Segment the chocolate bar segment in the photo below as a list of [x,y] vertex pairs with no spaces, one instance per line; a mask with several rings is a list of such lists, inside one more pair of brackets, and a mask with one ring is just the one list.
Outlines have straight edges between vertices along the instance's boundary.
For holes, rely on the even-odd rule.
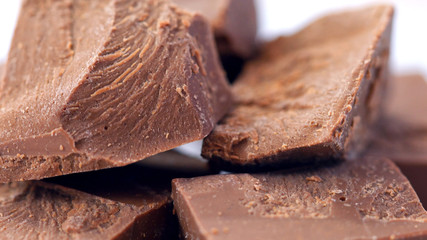
[[[182,177],[186,175],[174,174],[167,172],[142,167],[137,164],[133,164],[125,167],[57,177],[40,181],[17,182],[0,185],[0,226],[0,237],[11,240],[16,235],[20,239],[106,239],[160,239],[169,240],[178,238],[178,223],[176,218],[173,214],[172,202],[170,198],[171,188],[170,184],[173,177]],[[169,161],[170,155],[162,155],[158,157],[165,161]]]
[[306,164],[327,159],[357,158],[357,154],[365,147],[366,140],[369,136],[368,127],[377,119],[377,109],[384,79],[387,75],[391,25],[393,10],[392,6],[380,5],[358,10],[335,14],[322,18],[295,35],[290,37],[282,37],[265,45],[260,56],[246,65],[243,73],[233,86],[236,103],[235,107],[204,141],[202,155],[223,168],[238,171],[245,169],[259,170],[263,168],[281,167],[299,164]]
[[215,34],[216,43],[218,47],[220,54],[224,56],[238,56],[244,58],[251,56],[254,52],[255,48],[255,41],[257,30],[257,22],[255,4],[253,0],[172,0],[185,9],[198,12],[205,16],[208,19],[212,26]]
[[114,239],[110,236],[122,237],[120,235],[128,236],[127,231],[131,229],[135,218],[140,214],[136,209],[129,205],[115,202],[100,198],[81,192],[56,185],[40,182],[15,182],[0,185],[1,199],[1,206],[0,207],[2,215],[0,220],[2,227],[0,230],[2,237],[6,239],[39,239]]
[[346,161],[339,164],[315,169],[292,172],[276,172],[257,174],[214,175],[189,179],[173,179],[172,198],[186,239],[289,239],[423,239],[427,237],[427,214],[410,184],[395,165],[389,160],[374,158],[370,159],[366,158],[355,161]]
[[[58,185],[42,182],[15,182],[0,185],[1,218],[0,222],[2,226],[0,233],[5,239],[13,239],[17,237],[21,239],[107,239],[171,239],[166,236],[169,224],[168,219],[173,218],[167,195],[163,195],[161,199],[147,200],[147,204],[138,206],[110,200]],[[139,195],[143,196],[144,192]]]
[[377,125],[373,129],[377,134],[368,152],[369,155],[387,157],[396,162],[404,174],[410,181],[425,207],[427,206],[427,190],[426,186],[427,178],[427,109],[426,105],[427,99],[427,84],[424,78],[419,75],[408,75],[406,76],[396,77],[390,78],[387,88],[387,94],[383,101],[383,110]]
[[34,1],[26,0],[23,4],[5,71],[5,75],[0,84],[0,182],[43,178],[76,172],[126,165],[186,143],[201,139],[211,131],[214,125],[226,112],[231,102],[229,88],[220,65],[210,27],[203,17],[183,11],[168,1],[143,0],[59,1]]

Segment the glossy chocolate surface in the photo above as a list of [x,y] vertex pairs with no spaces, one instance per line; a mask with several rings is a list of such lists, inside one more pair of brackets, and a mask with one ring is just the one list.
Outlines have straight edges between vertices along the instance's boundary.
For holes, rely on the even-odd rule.
[[305,170],[254,174],[240,174],[216,175],[187,179],[174,179],[172,195],[185,239],[211,240],[216,239],[339,239],[425,239],[427,235],[427,214],[410,184],[400,171],[390,160],[375,158],[366,158],[352,161],[347,161],[334,165]]

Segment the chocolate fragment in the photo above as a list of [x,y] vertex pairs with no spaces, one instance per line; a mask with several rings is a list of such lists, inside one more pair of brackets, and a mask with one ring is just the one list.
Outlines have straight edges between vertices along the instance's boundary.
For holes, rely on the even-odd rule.
[[126,165],[180,145],[203,138],[211,131],[214,125],[227,111],[231,96],[216,52],[210,27],[203,17],[185,12],[164,0],[111,0],[89,1],[80,0],[48,1],[34,1],[26,0],[23,5],[7,63],[5,75],[0,84],[0,182],[43,178],[76,172]]
[[295,35],[290,37],[282,37],[266,45],[262,51],[261,56],[249,63],[233,87],[237,104],[232,112],[216,126],[212,134],[204,140],[202,155],[213,163],[223,168],[238,171],[245,169],[259,170],[265,167],[286,166],[328,159],[357,158],[357,154],[365,147],[366,140],[369,136],[368,128],[375,120],[377,116],[376,111],[384,79],[387,74],[391,25],[393,10],[391,6],[379,5],[360,10],[340,13],[322,18]]
[[104,240],[111,239],[177,239],[178,233],[178,228],[176,220],[172,213],[172,204],[169,197],[170,195],[169,184],[159,184],[159,178],[152,179],[145,177],[139,177],[144,171],[137,167],[132,168],[126,167],[118,169],[67,176],[63,178],[49,179],[52,183],[37,181],[6,183],[0,185],[0,227],[0,235],[6,239],[100,239]]
[[172,198],[186,239],[354,239],[425,239],[427,235],[427,213],[423,208],[410,184],[395,165],[389,160],[374,158],[369,158],[353,161],[346,161],[334,166],[296,172],[275,172],[259,174],[214,175],[189,179],[175,179],[172,183]]
[[426,105],[427,99],[427,84],[424,78],[418,75],[410,75],[399,77],[391,78],[388,83],[387,94],[383,102],[383,111],[377,126],[372,130],[378,133],[368,152],[369,155],[380,156],[389,158],[395,162],[410,181],[425,207],[427,206],[427,190],[426,186],[427,180],[427,109]]
[[252,55],[255,49],[255,41],[257,30],[257,22],[255,5],[254,0],[172,0],[182,7],[189,10],[199,12],[207,18],[211,24],[214,30],[216,42],[220,54],[224,56],[238,56],[244,58],[246,58]]

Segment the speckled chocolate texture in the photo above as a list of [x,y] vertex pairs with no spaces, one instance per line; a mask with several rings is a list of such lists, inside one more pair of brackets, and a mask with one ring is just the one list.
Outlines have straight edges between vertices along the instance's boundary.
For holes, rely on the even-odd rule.
[[388,61],[393,7],[384,5],[379,5],[357,10],[333,14],[320,19],[293,36],[280,38],[264,46],[259,57],[247,64],[242,74],[233,86],[236,103],[235,107],[204,141],[202,155],[221,167],[234,170],[251,169],[258,170],[264,167],[281,167],[298,164],[309,164],[327,159],[357,158],[357,154],[365,148],[366,140],[370,135],[368,129],[377,117],[377,110],[384,80],[388,72]]
[[97,239],[101,240],[118,239],[161,239],[166,240],[177,239],[178,233],[178,224],[172,212],[172,203],[170,197],[170,179],[159,172],[147,172],[142,168],[135,165],[122,168],[65,176],[47,180],[50,182],[34,181],[7,183],[0,185],[0,239]]
[[237,56],[243,58],[251,57],[255,50],[255,41],[257,30],[257,22],[255,5],[254,0],[172,0],[180,6],[191,11],[199,12],[207,18],[212,26],[214,31],[217,46],[220,54],[224,56]]
[[366,158],[355,161],[346,161],[339,164],[316,169],[287,172],[275,172],[259,174],[246,174],[216,175],[187,179],[173,179],[172,196],[185,239],[215,240],[244,239],[250,240],[255,239],[378,239],[425,239],[427,235],[427,214],[410,184],[400,171],[390,160],[374,158],[370,159]]
[[427,108],[426,104],[427,100],[427,83],[421,75],[408,75],[406,76],[396,77],[390,78],[387,87],[387,94],[383,102],[383,110],[377,125],[373,129],[377,134],[368,152],[369,155],[387,157],[396,162],[403,172],[408,178],[413,186],[425,207],[427,206],[427,190],[426,186],[427,180]]
[[110,0],[88,1],[81,0],[47,1],[37,1],[25,0],[23,4],[5,70],[5,74],[0,83],[0,182],[42,178],[71,173],[125,165],[186,143],[201,139],[211,131],[215,124],[226,112],[231,102],[230,91],[219,62],[210,26],[202,16],[184,11],[165,0]]

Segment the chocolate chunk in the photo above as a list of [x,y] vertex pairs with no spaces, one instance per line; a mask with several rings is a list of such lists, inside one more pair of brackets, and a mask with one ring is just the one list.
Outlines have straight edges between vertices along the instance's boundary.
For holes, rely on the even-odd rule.
[[255,5],[254,0],[172,0],[187,10],[199,12],[207,18],[213,27],[216,41],[220,54],[226,56],[231,55],[246,58],[253,54],[255,47],[255,39],[257,31],[257,22]]
[[357,158],[357,154],[365,147],[366,140],[369,136],[368,127],[375,121],[378,102],[385,76],[387,75],[391,25],[393,8],[389,6],[375,6],[360,10],[340,13],[322,18],[295,35],[290,37],[282,37],[266,45],[258,58],[247,64],[242,74],[233,87],[237,104],[232,112],[218,124],[212,134],[204,140],[202,155],[225,169],[240,170],[244,167],[258,170],[264,167],[293,165],[328,159]]
[[408,239],[412,237],[422,239],[427,238],[427,213],[423,208],[410,184],[395,165],[389,160],[375,158],[342,162],[338,165],[296,172],[277,172],[258,174],[215,175],[188,179],[173,179],[172,198],[186,239],[350,239]]
[[[113,239],[176,239],[178,235],[178,228],[176,220],[172,213],[172,204],[169,197],[170,196],[169,185],[161,184],[151,181],[160,180],[140,177],[143,172],[133,168],[126,167],[122,169],[118,169],[74,175],[70,175],[64,178],[50,179],[51,183],[39,181],[19,182],[0,184],[0,235],[5,239],[98,239],[102,240]],[[64,187],[68,185],[74,188]]]
[[378,133],[368,152],[370,155],[387,157],[396,162],[402,171],[408,178],[413,186],[425,207],[427,207],[427,189],[425,185],[427,181],[427,111],[426,103],[427,101],[427,84],[424,78],[418,75],[410,75],[406,76],[391,78],[388,83],[387,94],[383,102],[383,110],[378,123],[374,130]]
[[42,178],[71,173],[125,165],[188,142],[204,138],[211,130],[214,125],[226,112],[230,103],[230,92],[218,59],[210,27],[203,17],[185,12],[164,0],[111,0],[89,1],[80,0],[48,1],[35,1],[25,0],[23,4],[9,56],[5,75],[0,84],[0,182]]

